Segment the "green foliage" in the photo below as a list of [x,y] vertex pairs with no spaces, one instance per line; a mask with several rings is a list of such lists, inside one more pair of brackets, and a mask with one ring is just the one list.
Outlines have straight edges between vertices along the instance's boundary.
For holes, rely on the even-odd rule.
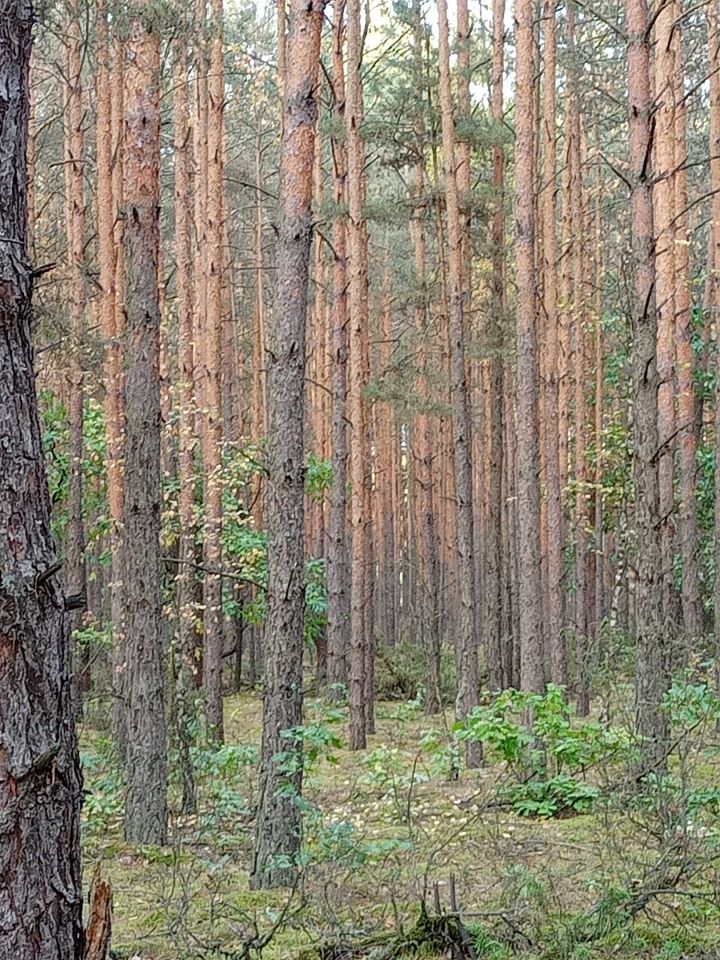
[[[200,835],[222,840],[224,845],[231,845],[243,841],[237,831],[237,819],[250,817],[252,810],[252,778],[259,762],[259,750],[255,744],[225,744],[218,746],[191,747],[190,754],[196,781],[203,794],[203,801],[199,823]],[[179,772],[175,766],[176,777]]]
[[307,461],[305,481],[305,489],[309,498],[316,501],[321,501],[332,485],[333,477],[332,462],[319,457],[315,452],[311,452]]
[[521,816],[554,817],[571,810],[578,813],[590,811],[599,791],[584,780],[587,769],[600,763],[616,762],[629,756],[633,742],[627,731],[594,721],[578,721],[573,706],[566,701],[563,689],[550,684],[544,696],[513,691],[503,692],[488,705],[476,708],[463,724],[456,725],[457,736],[462,741],[481,741],[492,755],[504,762],[517,778],[516,783],[504,789],[503,798]]
[[[109,530],[107,494],[107,458],[104,411],[101,404],[93,398],[87,398],[84,404],[83,442],[83,512],[85,519],[87,544],[90,548],[104,539]],[[65,539],[67,527],[67,505],[69,492],[70,468],[69,433],[68,410],[51,390],[43,390],[40,395],[43,427],[43,441],[52,506],[53,533],[61,544]],[[108,562],[108,557],[100,557],[104,562]]]
[[468,923],[467,926],[468,931],[472,937],[477,956],[483,960],[511,960],[512,955],[512,950],[507,946],[494,937],[484,924],[478,923]]
[[331,764],[338,763],[336,751],[343,747],[343,741],[337,729],[340,724],[345,721],[347,715],[345,709],[329,707],[323,704],[318,704],[311,708],[311,717],[310,722],[281,732],[281,737],[293,745],[293,749],[278,754],[276,759],[280,762],[282,771],[291,777],[301,769],[308,775],[317,763],[322,760]]
[[109,740],[99,739],[91,749],[81,751],[81,760],[85,783],[83,806],[83,822],[85,834],[92,836],[102,834],[120,823],[124,814],[125,787],[120,771],[115,761],[112,744]]
[[91,624],[81,629],[78,629],[73,632],[73,637],[75,642],[78,647],[91,650],[96,648],[108,650],[112,647],[112,632],[108,625]]
[[687,731],[703,723],[716,723],[720,718],[720,699],[706,682],[693,682],[689,677],[679,679],[674,682],[664,698],[663,707],[669,714],[673,727],[680,731]]
[[570,811],[581,813],[589,812],[599,795],[598,789],[588,783],[563,774],[544,780],[531,780],[511,786],[506,792],[506,797],[515,812],[521,816],[544,818],[556,817]]

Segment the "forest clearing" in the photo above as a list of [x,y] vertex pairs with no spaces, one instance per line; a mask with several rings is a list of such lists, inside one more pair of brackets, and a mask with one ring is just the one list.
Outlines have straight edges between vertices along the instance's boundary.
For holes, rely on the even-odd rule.
[[0,960],[611,960],[708,960],[720,957],[720,43],[720,0],[192,0],[0,0]]

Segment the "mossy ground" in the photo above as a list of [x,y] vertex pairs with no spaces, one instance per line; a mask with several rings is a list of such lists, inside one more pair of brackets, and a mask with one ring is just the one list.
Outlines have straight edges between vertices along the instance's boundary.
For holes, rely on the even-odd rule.
[[[474,930],[480,954],[498,960],[517,954],[554,960],[597,960],[610,957],[667,959],[720,957],[720,912],[712,897],[667,894],[658,898],[630,923],[614,925],[590,942],[577,942],[575,917],[594,908],[609,890],[630,888],[655,855],[652,840],[637,834],[637,823],[617,810],[555,820],[529,820],[496,803],[496,785],[505,775],[502,764],[489,764],[479,771],[461,770],[459,780],[447,780],[450,765],[443,747],[452,724],[451,715],[429,718],[413,705],[381,702],[377,707],[377,730],[365,753],[353,753],[337,742],[322,749],[305,778],[305,798],[312,805],[305,817],[308,864],[302,886],[291,898],[287,892],[260,893],[248,889],[262,703],[254,692],[226,700],[226,750],[200,756],[199,811],[193,818],[173,816],[170,848],[133,850],[122,841],[122,788],[100,737],[89,728],[83,734],[87,797],[84,848],[86,877],[90,878],[96,863],[113,885],[115,905],[114,951],[117,957],[162,960],[245,956],[243,944],[260,941],[277,928],[260,955],[268,960],[291,960],[333,937],[363,936],[412,927],[423,899],[431,905],[437,895],[447,907],[452,884],[467,924]],[[322,703],[310,700],[307,715],[322,728],[330,715],[333,734],[345,741],[345,723]]]

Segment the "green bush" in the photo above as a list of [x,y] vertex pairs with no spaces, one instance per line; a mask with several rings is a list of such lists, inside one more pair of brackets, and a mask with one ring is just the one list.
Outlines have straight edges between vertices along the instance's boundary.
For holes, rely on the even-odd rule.
[[489,753],[504,762],[516,782],[502,788],[502,800],[510,804],[517,814],[524,816],[552,817],[589,811],[600,792],[585,780],[586,770],[599,764],[616,763],[629,757],[633,747],[632,738],[627,731],[594,721],[578,720],[573,706],[566,701],[563,689],[549,684],[545,696],[508,691],[497,696],[490,704],[476,708],[465,722],[456,726],[458,740],[482,742]]

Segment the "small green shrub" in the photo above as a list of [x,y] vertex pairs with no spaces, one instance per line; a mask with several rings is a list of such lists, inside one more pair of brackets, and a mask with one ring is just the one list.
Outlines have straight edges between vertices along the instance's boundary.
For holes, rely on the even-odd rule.
[[595,721],[578,720],[573,706],[567,702],[562,688],[549,684],[545,696],[509,691],[500,694],[490,704],[476,708],[463,724],[458,724],[456,730],[459,741],[481,741],[488,752],[505,763],[517,782],[501,788],[502,800],[509,803],[518,814],[524,816],[551,817],[589,811],[600,792],[585,781],[586,770],[599,764],[615,763],[629,756],[634,745],[628,731]]

